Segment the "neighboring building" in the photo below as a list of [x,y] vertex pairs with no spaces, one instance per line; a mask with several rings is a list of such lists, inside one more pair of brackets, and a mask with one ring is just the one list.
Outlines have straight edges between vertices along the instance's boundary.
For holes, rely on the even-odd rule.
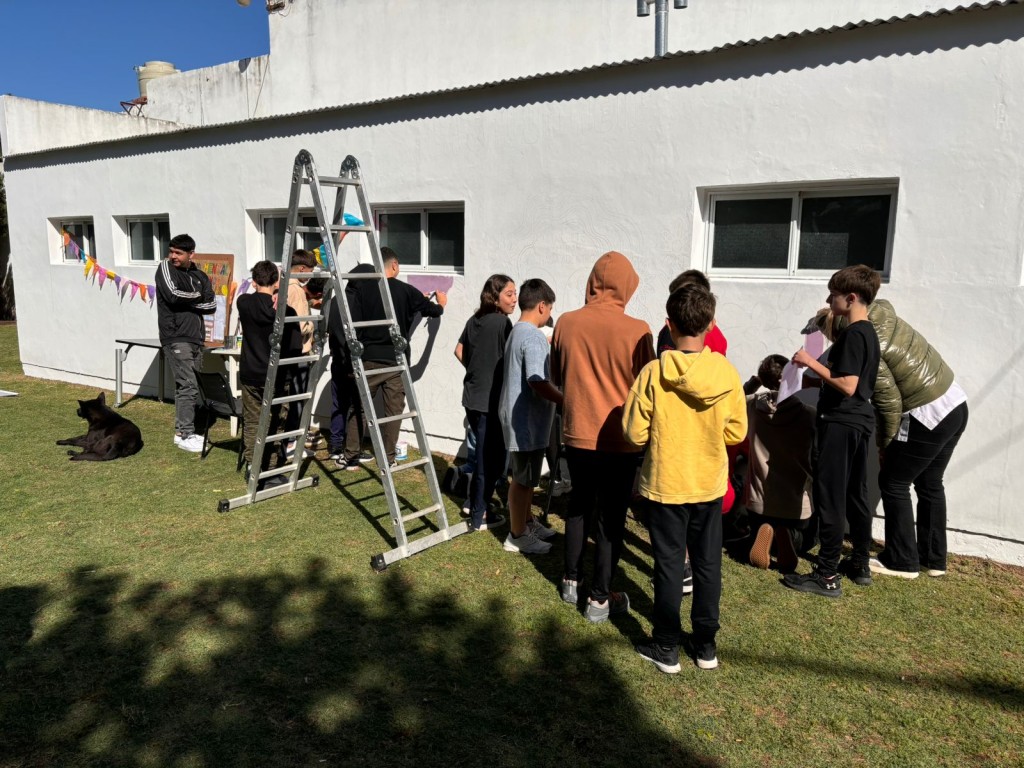
[[[381,229],[410,262],[403,272],[452,275],[451,301],[434,338],[421,329],[413,339],[413,363],[430,354],[418,392],[435,449],[453,450],[463,433],[452,348],[488,274],[546,278],[559,296],[555,314],[581,306],[587,274],[596,256],[612,248],[630,255],[642,278],[629,310],[661,327],[667,282],[684,267],[706,268],[712,279],[731,359],[746,377],[767,352],[793,353],[804,321],[824,302],[826,276],[849,259],[871,263],[887,275],[883,295],[939,348],[970,395],[971,422],[948,475],[952,549],[1024,564],[1024,475],[1014,469],[1024,435],[1022,310],[1024,305],[1024,8],[1015,1],[960,4],[906,0],[748,2],[744,0],[692,0],[690,9],[670,11],[669,56],[652,60],[654,19],[637,19],[632,0],[439,0],[318,3],[296,0],[270,19],[270,55],[153,80],[143,118],[3,97],[0,101],[0,145],[4,154],[22,361],[28,375],[111,387],[113,339],[156,335],[156,311],[84,283],[81,269],[61,249],[60,227],[71,230],[106,268],[148,284],[168,233],[190,232],[203,252],[236,254],[236,276],[264,257],[275,257],[296,152],[308,148],[323,173],[334,173],[347,153],[360,158]],[[126,364],[126,379],[152,391],[151,361],[135,351]]]

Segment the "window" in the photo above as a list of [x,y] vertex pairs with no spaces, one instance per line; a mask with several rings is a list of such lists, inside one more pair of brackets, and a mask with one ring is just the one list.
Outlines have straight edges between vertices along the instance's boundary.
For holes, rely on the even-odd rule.
[[[59,225],[61,236],[61,246],[63,261],[68,262],[79,262],[85,254],[96,259],[93,222],[91,218],[60,220]],[[63,235],[64,231],[68,234],[71,240],[77,248],[64,245]],[[82,252],[81,257],[77,251]]]
[[896,185],[857,187],[812,187],[804,190],[784,189],[751,193],[713,193],[709,199],[708,266],[713,273],[724,274],[770,276],[825,275],[849,265],[866,264],[884,275],[888,274],[893,238]]
[[165,217],[149,217],[147,218],[129,218],[125,220],[130,246],[130,257],[132,261],[152,262],[161,260],[166,254],[169,248],[170,234],[169,219]]
[[392,248],[398,255],[400,264],[407,267],[442,271],[462,271],[464,267],[464,209],[460,206],[438,206],[428,207],[407,207],[389,206],[375,210],[375,222],[381,245]]
[[[280,264],[284,246],[284,241],[287,218],[287,214],[273,213],[261,215],[261,229],[263,237],[263,249],[264,259]],[[311,250],[320,246],[323,242],[321,236],[316,233],[296,233],[297,248]],[[299,226],[310,226],[315,227],[319,225],[316,216],[307,212],[299,212]]]

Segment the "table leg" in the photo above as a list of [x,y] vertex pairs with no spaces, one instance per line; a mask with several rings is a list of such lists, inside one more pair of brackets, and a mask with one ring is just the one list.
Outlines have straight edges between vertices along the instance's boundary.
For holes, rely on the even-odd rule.
[[[233,356],[228,356],[226,364],[229,380],[229,385],[234,396],[239,397],[241,395],[238,382],[239,360]],[[235,437],[238,433],[238,419],[233,416],[229,418],[230,426],[230,436]]]
[[158,398],[160,402],[165,402],[165,361],[163,348],[158,350],[158,357],[159,361],[158,368]]
[[123,363],[125,355],[124,351],[119,348],[115,348],[115,407],[121,407],[122,403],[123,389]]

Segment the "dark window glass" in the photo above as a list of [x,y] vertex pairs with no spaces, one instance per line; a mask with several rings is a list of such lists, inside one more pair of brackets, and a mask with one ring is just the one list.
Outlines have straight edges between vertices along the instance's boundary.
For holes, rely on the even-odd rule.
[[154,227],[152,221],[130,221],[129,226],[129,233],[131,248],[131,259],[138,261],[154,261]]
[[891,195],[875,195],[807,198],[803,200],[798,265],[800,269],[836,270],[850,265],[865,264],[880,272],[884,267],[888,233]]
[[428,213],[428,239],[429,245],[428,264],[433,267],[444,267],[461,269],[464,265],[464,214],[460,212]]
[[[94,231],[92,223],[84,222],[66,222],[62,227],[63,231],[67,232],[70,238],[78,247],[85,254],[92,258],[96,258],[94,251]],[[71,248],[64,248],[64,259],[70,261],[78,261],[79,257]]]
[[380,245],[389,247],[397,253],[400,265],[420,266],[421,262],[420,247],[421,225],[419,212],[411,213],[380,213],[378,218]]
[[786,269],[788,265],[789,240],[792,214],[792,198],[776,199],[720,200],[715,203],[712,266],[719,269],[736,268]]

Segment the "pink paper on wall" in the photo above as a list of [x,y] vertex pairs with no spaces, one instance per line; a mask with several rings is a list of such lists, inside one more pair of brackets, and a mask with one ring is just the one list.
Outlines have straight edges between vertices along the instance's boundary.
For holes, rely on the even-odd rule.
[[454,282],[454,276],[432,275],[409,275],[407,279],[408,283],[422,292],[428,294],[435,291],[447,293],[451,288]]

